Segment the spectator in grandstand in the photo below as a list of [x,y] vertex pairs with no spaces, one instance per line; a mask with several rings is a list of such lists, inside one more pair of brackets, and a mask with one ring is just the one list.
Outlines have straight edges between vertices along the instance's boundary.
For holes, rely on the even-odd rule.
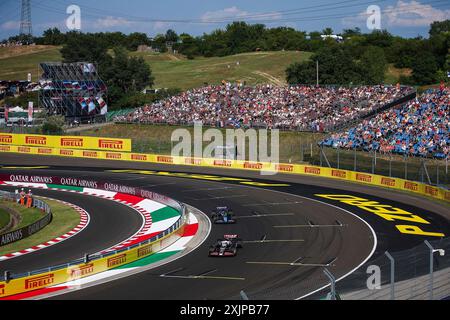
[[394,153],[425,157],[433,157],[443,159],[449,158],[450,150],[450,88],[446,87],[439,90],[429,90],[421,96],[399,108],[394,108],[381,113],[370,119],[364,120],[354,127],[344,132],[331,135],[331,137],[323,141],[323,145],[338,148],[359,148],[367,151],[374,150],[384,153]]
[[326,131],[376,110],[385,105],[406,95],[412,89],[404,87],[376,86],[353,87],[355,88],[302,86],[280,87],[269,85],[261,85],[254,87],[246,87],[225,82],[220,86],[209,86],[190,90],[181,94],[138,109],[129,114],[116,117],[115,121],[146,123],[186,124],[192,125],[195,121],[202,121],[205,125],[221,127],[259,127],[276,128],[289,130]]

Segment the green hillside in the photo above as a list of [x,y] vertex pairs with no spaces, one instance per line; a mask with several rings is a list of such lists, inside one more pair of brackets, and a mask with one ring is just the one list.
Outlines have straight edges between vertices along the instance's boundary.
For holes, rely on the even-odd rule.
[[175,87],[183,89],[187,89],[201,86],[205,83],[219,83],[223,80],[234,82],[238,80],[245,81],[247,84],[252,85],[263,83],[271,83],[279,85],[285,84],[285,70],[290,63],[308,60],[312,53],[305,52],[285,51],[280,51],[276,52],[261,52],[247,53],[230,56],[206,58],[200,57],[193,60],[188,60],[177,55],[152,53],[132,53],[135,55],[143,57],[151,66],[155,77],[155,88],[166,88]]
[[[230,81],[242,80],[251,85],[262,83],[285,84],[285,69],[291,62],[304,61],[310,57],[311,53],[286,51],[284,52],[260,52],[241,54],[227,57],[197,58],[193,60],[187,60],[183,56],[164,53],[149,53],[133,52],[132,55],[143,57],[152,68],[155,79],[155,88],[174,88],[187,89],[201,86],[205,83],[219,83],[223,80]],[[27,80],[27,74],[31,71],[34,82],[37,78],[38,64],[44,61],[61,61],[61,56],[58,47],[43,46],[28,52],[14,52],[9,48],[3,48],[0,52],[0,80]]]
[[60,47],[48,46],[38,46],[34,47],[3,48],[0,49],[0,80],[26,80],[28,73],[32,73],[32,80],[35,81],[38,79],[38,70],[40,62],[49,61],[61,61],[62,59],[59,51]]
[[[183,90],[202,86],[206,83],[211,84],[217,84],[224,80],[234,82],[238,80],[245,81],[247,85],[254,85],[264,83],[280,85],[286,84],[285,79],[285,70],[291,63],[304,61],[310,58],[312,53],[293,51],[278,51],[274,52],[255,52],[223,57],[213,57],[209,58],[199,57],[193,60],[188,60],[184,56],[165,53],[132,52],[131,55],[143,57],[151,67],[155,78],[155,88],[179,88]],[[0,80],[27,80],[27,73],[32,73],[33,81],[37,80],[39,63],[46,61],[61,61],[60,47],[48,46],[36,46],[34,47],[0,48]],[[395,84],[403,70],[397,70],[391,66],[386,75],[386,82]]]

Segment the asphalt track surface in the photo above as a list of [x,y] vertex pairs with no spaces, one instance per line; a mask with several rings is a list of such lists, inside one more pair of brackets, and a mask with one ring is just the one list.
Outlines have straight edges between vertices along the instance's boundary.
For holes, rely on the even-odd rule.
[[[370,259],[375,259],[387,250],[393,252],[407,249],[417,245],[427,238],[399,233],[394,224],[359,208],[320,198],[315,194],[351,194],[410,211],[430,221],[430,230],[450,234],[450,206],[409,194],[337,181],[289,175],[281,175],[264,177],[244,171],[128,163],[94,160],[90,161],[45,157],[49,169],[27,171],[32,174],[67,176],[112,181],[126,185],[139,186],[170,196],[207,212],[221,205],[230,205],[234,210],[240,222],[232,226],[214,226],[209,238],[202,246],[190,254],[169,264],[153,270],[60,296],[55,299],[223,299],[238,298],[239,290],[244,290],[253,299],[295,299],[327,283],[322,271],[324,265],[338,277],[346,274],[360,264],[371,254],[374,244],[372,231],[362,220],[340,209],[347,210],[366,221],[374,229],[378,240],[376,250]],[[237,234],[245,240],[244,247],[235,258],[207,258],[208,245],[224,234]],[[237,182],[207,181],[198,179],[174,177],[173,172],[193,172],[240,177],[245,176],[256,182],[288,182],[289,186],[263,187],[250,187]],[[17,155],[2,155],[1,165],[34,165],[42,161],[42,157],[25,157]],[[155,170],[151,174],[111,173],[110,169],[133,168]],[[315,225],[336,225],[332,227],[306,227],[311,222]],[[263,236],[268,240],[283,240],[274,242],[257,243]],[[304,225],[298,228],[277,228],[277,226]],[[159,170],[172,171],[171,175],[154,173]],[[14,172],[14,169],[2,169],[0,172]],[[292,261],[303,265],[289,265]],[[188,276],[206,276],[200,279]],[[27,172],[26,168],[17,170]]]

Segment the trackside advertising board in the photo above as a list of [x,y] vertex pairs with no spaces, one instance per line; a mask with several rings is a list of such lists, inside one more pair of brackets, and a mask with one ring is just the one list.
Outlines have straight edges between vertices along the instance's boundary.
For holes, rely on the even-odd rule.
[[79,158],[140,162],[157,163],[172,165],[182,165],[202,167],[210,167],[257,171],[274,171],[285,174],[297,174],[345,180],[371,185],[407,191],[450,202],[450,190],[436,187],[421,183],[398,178],[394,178],[373,174],[306,165],[274,163],[254,162],[231,160],[223,159],[225,160],[202,158],[196,158],[178,157],[162,155],[104,151],[84,150],[78,150],[62,148],[30,147],[26,146],[0,145],[0,152],[42,155],[48,155]]
[[88,178],[84,179],[72,177],[64,177],[48,176],[36,174],[37,175],[19,174],[0,174],[0,181],[7,181],[19,183],[41,183],[45,184],[71,187],[90,188],[123,193],[148,199],[158,202],[173,208],[178,211],[182,210],[181,204],[175,200],[164,195],[148,190],[136,187],[103,181],[93,180]]
[[44,217],[33,223],[22,228],[7,232],[0,235],[0,247],[22,240],[36,233],[44,228],[51,222],[52,218],[52,213],[50,212],[44,216]]
[[127,152],[131,151],[131,139],[106,138],[98,137],[74,136],[54,136],[44,135],[22,134],[14,134],[0,133],[0,145],[8,145],[25,146],[47,148],[62,148],[69,149],[92,150],[112,151]]

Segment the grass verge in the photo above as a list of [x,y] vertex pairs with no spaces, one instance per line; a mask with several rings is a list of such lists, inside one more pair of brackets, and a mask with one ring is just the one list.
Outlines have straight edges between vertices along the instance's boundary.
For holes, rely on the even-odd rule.
[[[49,204],[52,210],[53,216],[52,222],[42,230],[23,240],[1,247],[0,248],[0,255],[11,253],[26,249],[46,242],[62,235],[68,232],[78,225],[80,220],[80,214],[72,208],[56,201],[45,199],[45,202]],[[31,217],[34,213],[27,212],[19,225],[23,224],[24,220],[28,219],[28,214]],[[39,214],[42,218],[42,212],[36,209]],[[27,209],[18,205],[22,209]],[[16,210],[15,206],[13,210]]]
[[10,216],[8,212],[7,212],[1,208],[0,209],[0,230],[6,226],[8,224],[10,220]]

